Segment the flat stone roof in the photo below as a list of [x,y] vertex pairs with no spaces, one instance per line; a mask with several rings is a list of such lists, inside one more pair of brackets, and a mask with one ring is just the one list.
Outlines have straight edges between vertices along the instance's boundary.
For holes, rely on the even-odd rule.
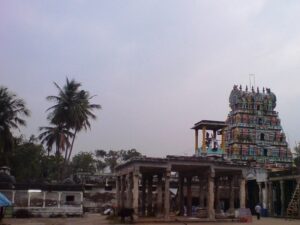
[[211,166],[229,168],[240,168],[242,169],[248,167],[245,162],[241,163],[237,162],[233,162],[229,160],[220,157],[202,156],[182,156],[172,155],[168,155],[164,158],[152,157],[136,157],[124,163],[119,165],[116,167],[116,171],[122,170],[122,169],[130,166],[134,164],[138,164],[143,167],[150,167],[152,166],[158,168],[164,168],[168,166],[177,165],[179,164],[185,166],[196,166],[200,167]]
[[195,124],[194,125],[191,129],[196,129],[194,130],[202,129],[204,127],[209,130],[218,130],[226,127],[227,126],[225,122],[223,121],[204,120],[201,120],[201,121]]

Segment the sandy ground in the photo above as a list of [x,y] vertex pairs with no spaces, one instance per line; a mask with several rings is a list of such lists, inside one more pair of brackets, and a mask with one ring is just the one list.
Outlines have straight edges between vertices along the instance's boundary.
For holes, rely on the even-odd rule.
[[[109,225],[114,224],[109,221],[105,219],[105,217],[98,214],[88,214],[81,218],[45,218],[23,219],[4,219],[1,224],[10,225]],[[252,225],[300,225],[300,220],[289,220],[273,218],[262,218],[261,220],[257,220],[254,216]],[[187,225],[194,225],[198,224],[205,225],[220,224],[233,225],[244,224],[246,223],[228,222],[209,222],[211,223],[203,222],[197,223],[190,223]],[[144,225],[160,225],[175,224],[182,225],[185,223],[152,223],[154,224],[146,223],[141,224]]]

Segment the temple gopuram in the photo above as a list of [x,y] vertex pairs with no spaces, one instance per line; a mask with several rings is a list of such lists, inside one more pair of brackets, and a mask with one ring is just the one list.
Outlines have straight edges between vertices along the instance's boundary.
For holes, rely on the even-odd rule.
[[253,87],[249,92],[247,86],[244,91],[240,85],[239,89],[236,84],[230,94],[229,101],[231,110],[225,123],[227,126],[225,130],[225,153],[227,157],[233,160],[244,160],[255,162],[258,164],[262,164],[264,168],[280,168],[289,167],[292,161],[292,155],[288,147],[285,134],[282,129],[281,122],[279,118],[278,113],[274,110],[276,106],[276,95],[268,88],[263,88],[261,93],[257,87],[256,93]]
[[[254,167],[260,167],[265,169],[278,168],[287,168],[291,166],[292,158],[291,152],[288,148],[286,137],[282,129],[278,113],[274,110],[276,106],[276,95],[267,88],[263,88],[261,93],[258,88],[256,92],[253,87],[249,92],[247,86],[243,91],[241,86],[235,85],[230,95],[229,100],[231,110],[225,122],[221,121],[203,120],[197,123],[191,128],[195,130],[195,155],[220,156],[227,158],[233,161],[243,161],[249,163]],[[199,148],[199,129],[202,136],[202,143]]]

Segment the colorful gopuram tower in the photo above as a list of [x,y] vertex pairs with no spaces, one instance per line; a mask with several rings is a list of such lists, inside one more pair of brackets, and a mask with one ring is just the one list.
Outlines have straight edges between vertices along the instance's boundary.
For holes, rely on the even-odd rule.
[[256,92],[253,87],[250,91],[246,86],[245,90],[235,85],[230,95],[229,101],[231,110],[226,121],[225,136],[225,155],[232,160],[248,161],[257,164],[263,164],[264,168],[282,167],[287,167],[291,165],[292,159],[292,155],[288,147],[285,134],[282,129],[280,120],[277,112],[274,110],[276,106],[276,95],[269,89],[264,87],[261,93],[257,87]]

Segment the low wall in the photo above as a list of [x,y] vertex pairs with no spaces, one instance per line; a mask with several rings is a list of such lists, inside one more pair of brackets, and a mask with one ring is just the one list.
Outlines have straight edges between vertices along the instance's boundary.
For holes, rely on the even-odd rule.
[[15,212],[20,209],[25,209],[29,211],[34,215],[32,216],[41,217],[50,217],[69,216],[82,216],[83,214],[83,208],[81,207],[65,206],[63,206],[59,208],[55,207],[48,207],[44,208],[38,207],[13,207],[13,212]]

